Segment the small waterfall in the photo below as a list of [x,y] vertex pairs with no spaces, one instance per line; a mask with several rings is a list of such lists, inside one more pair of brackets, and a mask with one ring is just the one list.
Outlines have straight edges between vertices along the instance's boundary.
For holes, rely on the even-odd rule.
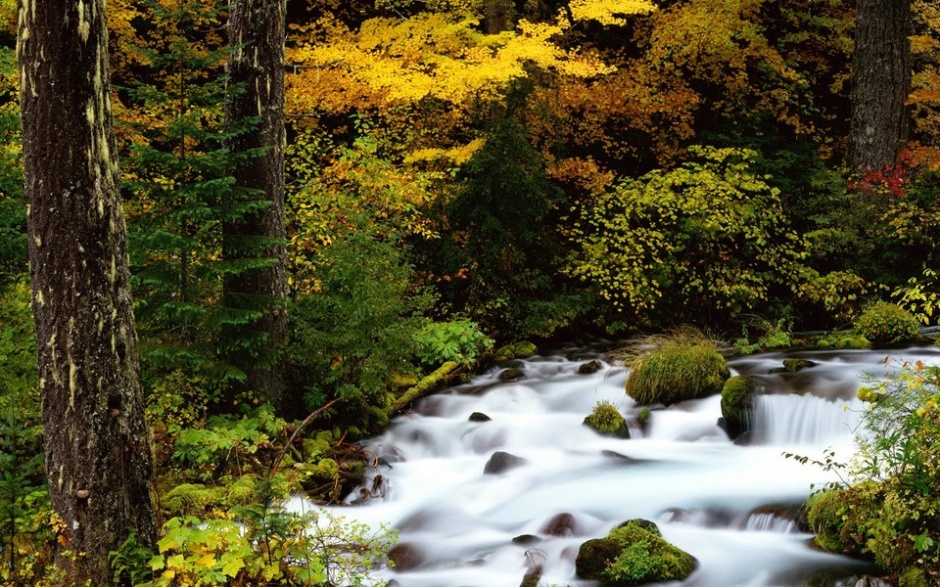
[[753,424],[755,442],[760,444],[788,446],[792,445],[807,446],[851,446],[853,431],[857,428],[862,405],[858,400],[842,401],[831,401],[812,395],[787,395],[764,395],[757,398],[754,411]]
[[753,513],[748,518],[745,524],[744,531],[770,532],[791,533],[797,532],[797,526],[796,522],[770,513]]

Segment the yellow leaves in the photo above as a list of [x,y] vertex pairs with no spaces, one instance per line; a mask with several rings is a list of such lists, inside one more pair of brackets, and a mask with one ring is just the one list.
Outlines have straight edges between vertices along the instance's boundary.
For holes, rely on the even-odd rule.
[[[563,50],[551,41],[563,32],[557,24],[520,22],[516,31],[487,36],[477,30],[478,19],[451,13],[421,13],[406,19],[375,18],[365,21],[358,32],[347,31],[334,35],[328,43],[303,42],[287,51],[287,59],[298,67],[292,75],[302,77],[289,82],[292,93],[321,95],[321,100],[288,99],[309,109],[323,107],[324,93],[322,85],[335,83],[348,89],[353,88],[377,105],[413,103],[430,97],[461,106],[474,99],[499,100],[503,88],[512,80],[527,76],[526,66],[535,65],[543,69],[553,69],[565,75],[588,77],[603,75],[613,71],[599,60]],[[328,74],[337,71],[341,76]]]
[[622,26],[627,24],[625,16],[637,14],[645,14],[655,11],[656,7],[653,3],[645,0],[572,0],[569,5],[572,17],[576,21],[587,21],[592,20],[606,26]]
[[454,166],[460,166],[467,162],[485,143],[485,139],[481,138],[477,138],[464,145],[460,145],[452,148],[426,148],[413,151],[404,158],[404,163],[409,165],[421,162],[433,162],[444,161],[448,162]]

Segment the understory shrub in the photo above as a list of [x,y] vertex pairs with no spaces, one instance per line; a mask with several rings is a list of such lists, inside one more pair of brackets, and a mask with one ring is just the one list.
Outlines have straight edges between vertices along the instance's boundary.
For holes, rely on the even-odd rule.
[[690,399],[696,399],[719,393],[730,374],[726,360],[717,349],[716,344],[703,336],[691,336],[680,335],[665,339],[655,350],[630,360],[631,371],[626,383],[626,393],[641,405],[660,403],[667,405]]
[[778,191],[755,172],[756,153],[745,149],[691,147],[691,161],[668,171],[655,170],[638,179],[624,178],[596,197],[592,205],[573,210],[571,237],[574,252],[568,265],[569,274],[596,287],[609,309],[608,329],[615,330],[639,319],[668,321],[701,319],[749,311],[771,302],[800,281],[803,255],[796,233],[791,230]]
[[872,342],[881,343],[892,343],[909,341],[917,337],[920,328],[920,324],[916,317],[905,309],[895,304],[887,302],[878,302],[865,310],[857,319],[854,324],[855,330]]
[[937,440],[940,436],[940,366],[928,366],[918,363],[902,365],[900,370],[887,380],[875,382],[859,390],[858,396],[867,402],[860,431],[856,437],[858,448],[850,470],[853,485],[830,487],[809,501],[808,510],[810,524],[817,533],[816,543],[824,549],[870,557],[889,574],[895,577],[904,574],[907,583],[922,576],[926,585],[940,584],[940,462],[937,457]]
[[414,335],[414,339],[418,346],[417,353],[418,358],[425,367],[436,367],[447,361],[454,361],[464,366],[471,366],[482,353],[493,347],[494,341],[479,329],[478,325],[469,319],[460,319],[446,322],[433,322],[426,325]]

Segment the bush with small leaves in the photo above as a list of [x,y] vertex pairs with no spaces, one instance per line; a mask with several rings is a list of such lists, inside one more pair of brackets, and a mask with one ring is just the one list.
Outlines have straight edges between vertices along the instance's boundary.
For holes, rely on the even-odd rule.
[[919,332],[920,324],[915,316],[906,310],[895,304],[886,302],[879,302],[866,309],[855,322],[854,326],[856,331],[872,342],[881,343],[892,343],[908,341],[916,338]]

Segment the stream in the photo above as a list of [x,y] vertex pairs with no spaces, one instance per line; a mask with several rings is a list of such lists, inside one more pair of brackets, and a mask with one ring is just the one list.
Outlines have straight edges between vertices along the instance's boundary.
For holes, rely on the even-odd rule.
[[[729,359],[732,374],[762,375],[769,393],[758,398],[749,441],[733,443],[719,426],[720,396],[652,409],[646,427],[638,423],[639,406],[623,392],[628,370],[603,361],[602,352],[576,348],[515,363],[525,374],[515,381],[499,381],[500,367],[420,401],[410,412],[397,418],[385,434],[364,444],[381,462],[366,486],[347,498],[350,502],[368,491],[374,495],[364,507],[340,508],[342,515],[376,526],[384,522],[399,530],[398,568],[378,571],[377,576],[402,587],[517,587],[530,567],[542,565],[541,585],[597,585],[575,576],[575,558],[581,544],[634,517],[655,521],[666,539],[699,559],[698,569],[680,585],[690,587],[744,587],[855,586],[855,577],[873,570],[850,558],[821,553],[810,547],[811,538],[797,522],[798,509],[814,488],[838,479],[835,473],[782,456],[788,452],[819,459],[830,448],[843,463],[854,453],[853,432],[863,405],[854,396],[865,375],[883,377],[903,361],[940,362],[940,347],[919,347],[893,350],[766,353]],[[600,399],[612,402],[629,421],[631,439],[601,437],[581,423]],[[525,460],[500,474],[483,473],[497,450]],[[818,364],[796,373],[767,374],[788,358],[808,358]],[[579,366],[591,359],[602,359],[600,371],[579,375]],[[490,421],[470,421],[473,413],[486,414]]]

